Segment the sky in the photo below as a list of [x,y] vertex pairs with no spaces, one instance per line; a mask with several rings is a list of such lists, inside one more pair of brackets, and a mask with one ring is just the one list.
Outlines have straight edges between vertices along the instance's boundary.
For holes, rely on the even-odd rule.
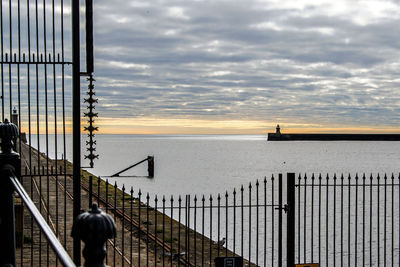
[[97,122],[101,133],[172,134],[262,134],[273,131],[278,122],[283,132],[379,132],[383,133],[400,132],[400,1],[312,0],[293,1],[271,0],[222,1],[166,0],[131,1],[121,0],[95,0],[94,4],[95,24],[95,61],[96,95],[100,99],[96,109],[99,114]]

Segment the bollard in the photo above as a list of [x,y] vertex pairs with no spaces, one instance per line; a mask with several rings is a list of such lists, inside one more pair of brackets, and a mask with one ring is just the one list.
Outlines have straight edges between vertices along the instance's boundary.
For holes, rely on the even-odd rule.
[[81,240],[85,243],[85,247],[83,250],[83,256],[85,259],[84,267],[105,267],[104,260],[107,252],[105,248],[105,243],[108,239],[116,236],[116,225],[112,217],[99,209],[96,203],[93,203],[90,210],[79,215],[76,219],[73,225],[71,235],[75,238]]
[[18,137],[18,129],[16,125],[5,119],[4,123],[0,123],[0,130],[1,146],[2,150],[0,154],[0,234],[1,238],[0,247],[0,266],[8,265],[15,266],[16,262],[15,253],[16,248],[15,235],[15,225],[14,202],[13,195],[14,189],[9,178],[12,172],[18,177],[20,177],[20,158],[19,154],[13,151],[13,140]]

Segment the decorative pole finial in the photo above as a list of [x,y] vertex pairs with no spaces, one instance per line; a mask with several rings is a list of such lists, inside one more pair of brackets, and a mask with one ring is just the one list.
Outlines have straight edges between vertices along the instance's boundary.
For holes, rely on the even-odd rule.
[[2,153],[4,154],[8,154],[13,153],[13,144],[14,146],[13,140],[17,138],[18,136],[18,128],[14,123],[10,123],[7,118],[6,120],[5,118],[4,122],[0,123],[0,137],[2,141],[1,142]]
[[116,225],[112,217],[99,209],[96,203],[93,203],[90,210],[79,215],[74,222],[71,235],[81,240],[85,243],[85,247],[83,250],[83,255],[85,259],[85,263],[84,266],[89,267],[105,267],[104,263],[104,259],[106,255],[105,243],[108,239],[116,236]]

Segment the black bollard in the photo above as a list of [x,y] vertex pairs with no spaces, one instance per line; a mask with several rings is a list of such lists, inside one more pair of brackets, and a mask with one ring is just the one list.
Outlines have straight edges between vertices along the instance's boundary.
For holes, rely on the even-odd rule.
[[93,203],[90,210],[79,215],[75,221],[72,228],[72,236],[81,240],[85,243],[85,247],[83,250],[83,256],[85,259],[84,267],[105,267],[104,260],[107,252],[105,248],[105,243],[108,239],[116,236],[116,225],[112,217],[99,209],[96,203]]
[[13,140],[18,137],[18,129],[16,125],[5,119],[4,123],[0,123],[0,130],[1,146],[2,150],[0,154],[0,234],[1,238],[0,247],[0,266],[15,266],[16,257],[15,256],[16,245],[15,240],[15,225],[14,202],[13,195],[14,189],[9,178],[12,172],[18,177],[20,177],[20,158],[19,154],[13,151]]

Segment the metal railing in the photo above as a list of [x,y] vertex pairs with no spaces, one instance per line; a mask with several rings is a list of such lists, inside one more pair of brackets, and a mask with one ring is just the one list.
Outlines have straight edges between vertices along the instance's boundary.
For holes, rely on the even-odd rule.
[[[73,267],[76,266],[62,245],[45,220],[21,184],[16,176],[10,171],[7,176],[18,194],[21,198],[35,220],[39,226],[41,230],[46,237],[49,243],[53,249],[58,258],[63,265],[68,267],[69,266]],[[3,179],[6,177],[2,177]]]
[[315,176],[299,175],[296,181],[296,248],[296,262],[316,262],[324,266],[400,266],[400,197],[399,182],[400,176],[388,175],[382,176],[378,175],[332,176]]

